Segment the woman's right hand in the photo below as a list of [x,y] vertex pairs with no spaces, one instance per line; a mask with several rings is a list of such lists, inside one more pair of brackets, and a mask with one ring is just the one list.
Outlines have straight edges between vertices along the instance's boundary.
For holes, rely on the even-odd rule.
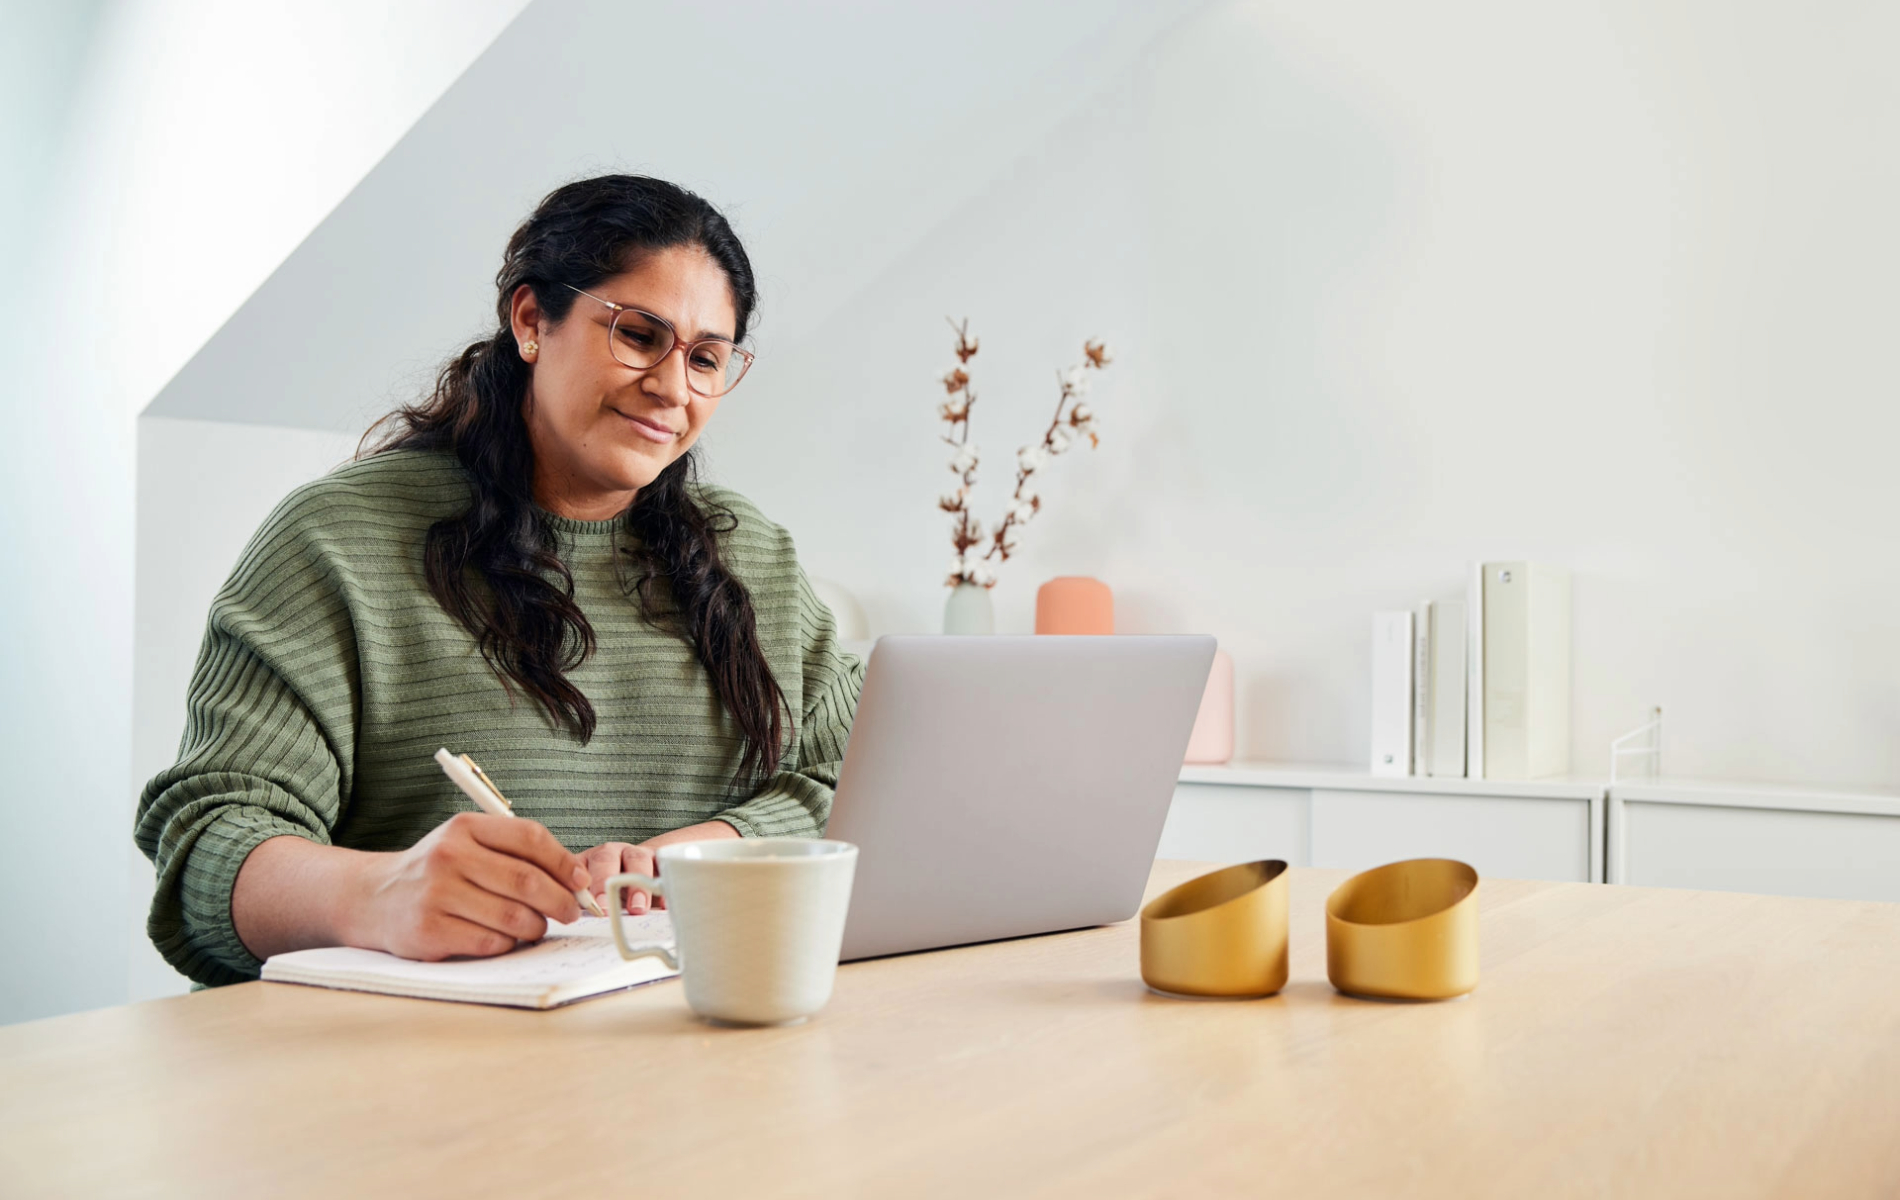
[[432,961],[454,956],[490,957],[544,936],[548,920],[572,922],[581,914],[573,892],[590,884],[588,868],[541,824],[528,819],[463,812],[449,819],[405,852],[371,855],[351,921],[347,943],[381,949],[405,958]]

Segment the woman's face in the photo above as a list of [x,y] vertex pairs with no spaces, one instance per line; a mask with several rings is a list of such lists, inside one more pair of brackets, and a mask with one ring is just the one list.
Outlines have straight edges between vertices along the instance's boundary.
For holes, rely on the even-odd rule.
[[[614,358],[607,334],[615,312],[597,301],[580,295],[564,320],[550,326],[531,289],[523,285],[512,298],[511,315],[516,342],[533,369],[523,412],[535,457],[535,500],[558,515],[587,520],[608,519],[629,508],[638,492],[692,447],[720,402],[689,389],[683,352],[678,346],[653,367],[635,370]],[[737,321],[729,284],[719,265],[699,247],[683,245],[648,254],[634,268],[587,289],[593,296],[662,317],[685,339],[735,337]]]

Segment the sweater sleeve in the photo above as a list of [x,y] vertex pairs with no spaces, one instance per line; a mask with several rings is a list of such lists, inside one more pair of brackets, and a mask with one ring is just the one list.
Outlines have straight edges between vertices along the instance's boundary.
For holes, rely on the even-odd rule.
[[778,771],[747,802],[716,814],[745,836],[823,837],[864,675],[864,662],[840,647],[833,615],[816,595],[802,569],[797,572],[797,591],[802,648],[802,684],[803,710],[797,717],[790,750]]
[[322,550],[295,495],[261,528],[214,602],[187,697],[187,719],[177,762],[146,784],[138,805],[134,840],[156,866],[157,882],[148,920],[148,934],[165,959],[194,981],[215,986],[256,977],[261,965],[240,941],[231,918],[231,894],[238,872],[251,850],[269,838],[290,834],[328,845],[349,793],[358,692],[355,638],[338,572]]

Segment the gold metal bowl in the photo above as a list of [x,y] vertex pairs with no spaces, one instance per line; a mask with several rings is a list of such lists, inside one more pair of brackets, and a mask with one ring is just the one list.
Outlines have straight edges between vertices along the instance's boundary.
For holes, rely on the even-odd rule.
[[1339,991],[1358,996],[1410,999],[1441,999],[1467,994],[1477,986],[1479,974],[1477,872],[1467,864],[1447,859],[1415,859],[1384,865],[1352,877],[1332,893],[1326,904],[1328,977]]
[[1140,956],[1142,977],[1149,987],[1161,992],[1193,996],[1254,997],[1276,993],[1288,978],[1288,900],[1287,863],[1280,860],[1264,860],[1227,867],[1196,878],[1167,891],[1146,905],[1140,913]]

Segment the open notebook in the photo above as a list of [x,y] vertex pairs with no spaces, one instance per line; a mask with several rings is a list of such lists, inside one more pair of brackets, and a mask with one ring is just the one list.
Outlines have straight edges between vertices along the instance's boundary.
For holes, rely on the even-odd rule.
[[[432,999],[543,1009],[677,975],[656,956],[627,962],[619,957],[606,918],[584,917],[570,925],[550,921],[546,938],[495,958],[423,962],[407,960],[383,952],[347,947],[310,949],[272,956],[263,965],[264,980]],[[630,941],[637,944],[674,942],[670,916],[663,911],[623,919]]]

